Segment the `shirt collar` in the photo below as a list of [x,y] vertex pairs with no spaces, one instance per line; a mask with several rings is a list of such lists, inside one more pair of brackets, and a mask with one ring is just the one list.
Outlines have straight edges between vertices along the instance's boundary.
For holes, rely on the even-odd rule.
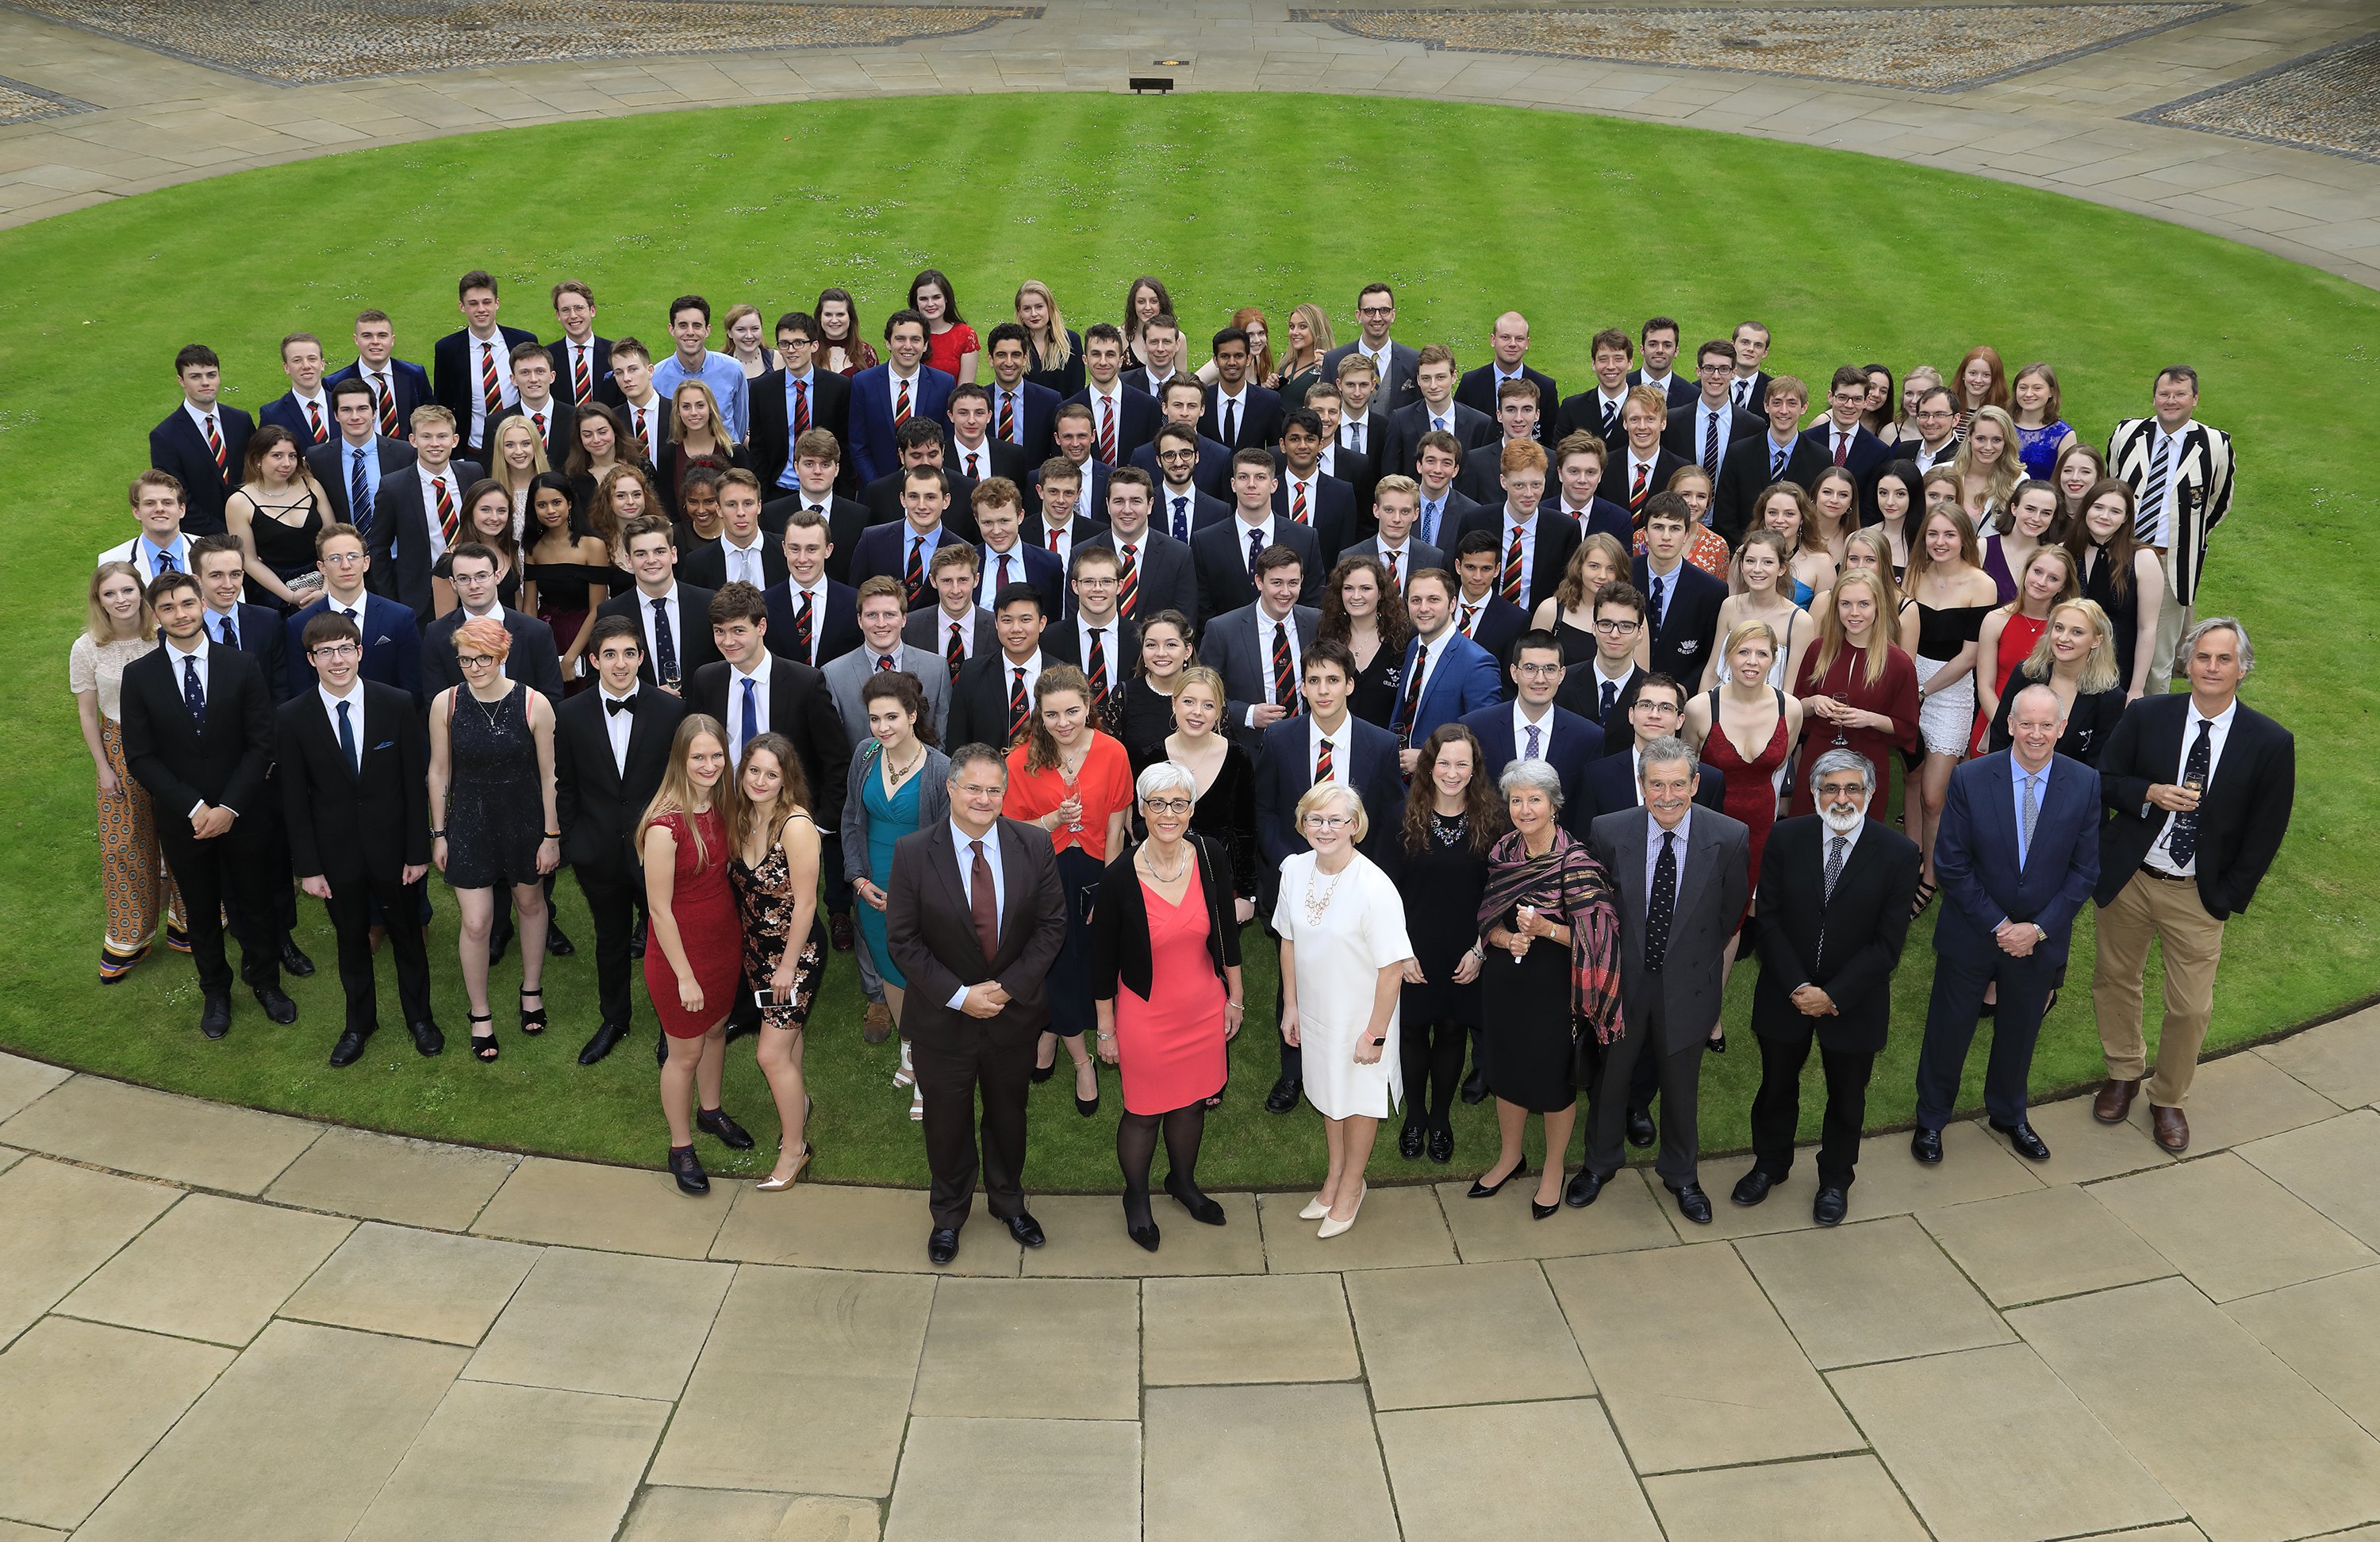
[[360,709],[362,677],[359,674],[351,679],[348,693],[345,696],[338,695],[318,680],[318,691],[327,712],[335,717],[337,707],[345,703]]
[[755,681],[761,688],[766,689],[770,682],[772,655],[765,647],[760,650],[759,663],[747,673],[740,670],[736,671],[738,674]]
[[171,637],[164,637],[161,630],[161,637],[168,650],[196,658],[202,664],[208,662],[208,654],[212,643],[210,631],[203,624],[197,636],[195,647],[185,650]]
[[[1673,832],[1678,838],[1677,844],[1673,849],[1681,861],[1690,836],[1690,825],[1694,811],[1690,802]],[[1663,831],[1648,807],[1645,811],[1647,830],[1648,850],[1657,858]]]
[[2039,772],[2028,772],[2011,749],[2009,759],[2013,784],[2021,787],[2029,775],[2038,776],[2041,788],[2045,789],[2057,760],[2054,752],[2050,760],[2045,764]]
[[634,686],[625,694],[615,696],[599,680],[598,685],[599,692],[604,700],[626,702],[634,699],[638,692],[638,687]]
[[2220,713],[2206,717],[2196,709],[2193,703],[2189,710],[2186,721],[2190,722],[2194,732],[2195,722],[2204,721],[2213,723],[2217,731],[2227,733],[2232,724],[2240,705],[2236,695],[2231,703]]

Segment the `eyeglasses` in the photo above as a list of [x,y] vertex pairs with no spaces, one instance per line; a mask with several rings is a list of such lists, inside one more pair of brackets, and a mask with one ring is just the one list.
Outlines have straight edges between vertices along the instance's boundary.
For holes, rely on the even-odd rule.
[[1385,316],[1393,314],[1393,306],[1359,306],[1359,313],[1367,316]]
[[1594,624],[1595,631],[1605,635],[1621,636],[1632,634],[1640,629],[1642,625],[1639,621],[1597,619]]
[[492,655],[458,652],[456,657],[458,665],[465,668],[492,664],[497,662]]
[[1143,806],[1145,812],[1153,815],[1181,815],[1189,813],[1195,806],[1191,800],[1182,798],[1145,799]]
[[1344,816],[1317,813],[1306,817],[1302,823],[1308,829],[1326,832],[1337,831],[1348,827],[1353,821]]
[[321,645],[310,651],[309,657],[328,662],[357,657],[362,652],[360,647],[352,643]]
[[1527,677],[1539,678],[1560,675],[1566,666],[1559,662],[1523,662],[1514,666],[1518,674]]
[[336,566],[347,566],[366,561],[366,552],[324,552],[318,557],[319,562]]

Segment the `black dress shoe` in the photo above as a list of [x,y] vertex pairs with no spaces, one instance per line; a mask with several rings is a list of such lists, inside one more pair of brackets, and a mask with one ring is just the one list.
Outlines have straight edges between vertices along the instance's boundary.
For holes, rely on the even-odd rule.
[[1286,1114],[1297,1107],[1302,1090],[1302,1078],[1284,1075],[1278,1079],[1266,1098],[1264,1105],[1266,1111],[1276,1114]]
[[362,1057],[368,1038],[372,1030],[350,1028],[342,1033],[330,1055],[329,1063],[333,1068],[346,1068]]
[[426,1057],[436,1056],[443,1052],[444,1042],[443,1032],[432,1019],[424,1019],[407,1024],[419,1054]]
[[1450,1163],[1454,1150],[1454,1137],[1450,1126],[1441,1123],[1431,1126],[1427,1135],[1427,1148],[1429,1160],[1442,1166]]
[[1651,1147],[1657,1138],[1656,1125],[1648,1111],[1632,1108],[1626,1112],[1625,1138],[1631,1146],[1640,1148]]
[[633,929],[628,943],[627,952],[630,960],[641,960],[645,954],[647,942],[647,928],[641,924]]
[[1012,1237],[1022,1245],[1030,1248],[1037,1248],[1045,1245],[1046,1237],[1039,1224],[1029,1213],[1021,1211],[1018,1215],[1005,1220],[1004,1223]]
[[693,1147],[672,1148],[669,1157],[668,1165],[681,1191],[690,1196],[705,1196],[710,1191],[709,1182]]
[[2004,1124],[1996,1121],[1990,1122],[1990,1127],[2008,1139],[2018,1153],[2037,1162],[2049,1160],[2051,1154],[2050,1149],[2026,1121],[2022,1119],[2013,1124]]
[[628,1032],[625,1025],[607,1022],[601,1025],[582,1049],[577,1057],[577,1063],[583,1066],[590,1066],[603,1060]]
[[930,1265],[941,1266],[952,1263],[957,1255],[959,1244],[959,1231],[954,1228],[935,1228],[929,1234],[928,1255]]
[[1533,1220],[1541,1220],[1548,1219],[1559,1212],[1562,1206],[1560,1200],[1552,1204],[1541,1204],[1532,1197],[1529,1202],[1529,1206]]
[[1211,1226],[1221,1226],[1227,1223],[1227,1215],[1220,1202],[1206,1195],[1179,1182],[1176,1174],[1170,1172],[1163,1183],[1164,1190],[1181,1203],[1196,1221]]
[[1591,1168],[1583,1168],[1580,1172],[1572,1176],[1565,1188],[1564,1200],[1571,1208],[1585,1208],[1593,1204],[1608,1180],[1607,1176],[1596,1174]]
[[217,991],[205,992],[200,1026],[202,1036],[211,1040],[220,1040],[227,1035],[231,1021],[230,1001],[227,993]]
[[1416,1160],[1423,1154],[1427,1133],[1419,1123],[1408,1122],[1403,1126],[1400,1135],[1398,1146],[1400,1156],[1408,1160]]
[[831,913],[830,921],[831,941],[833,951],[849,952],[855,948],[855,935],[853,915],[848,910]]
[[1937,1164],[1942,1161],[1944,1153],[1940,1132],[1920,1126],[1912,1133],[1910,1148],[1912,1156],[1921,1163]]
[[1731,1192],[1731,1202],[1742,1207],[1755,1207],[1766,1199],[1774,1185],[1774,1181],[1766,1172],[1755,1167],[1744,1174],[1734,1186]]
[[508,920],[492,929],[490,939],[488,959],[491,968],[500,963],[515,937],[515,929]]
[[1706,1041],[1705,1049],[1707,1053],[1724,1054],[1728,1048],[1724,1033],[1710,1036]]
[[298,945],[292,937],[284,935],[279,949],[280,966],[285,972],[298,977],[310,977],[315,973],[316,965]]
[[1831,1227],[1840,1223],[1847,1212],[1847,1193],[1843,1188],[1828,1186],[1818,1189],[1813,1204],[1813,1220],[1817,1225]]
[[576,951],[574,942],[550,918],[545,941],[545,952],[551,956],[572,956]]
[[298,1005],[276,985],[261,985],[252,988],[256,999],[269,1019],[274,1023],[285,1026],[296,1022],[298,1015]]
[[1475,1064],[1462,1085],[1460,1093],[1463,1102],[1467,1105],[1475,1105],[1486,1099],[1488,1095],[1482,1070]]
[[695,1122],[697,1128],[713,1135],[731,1149],[741,1150],[752,1149],[756,1144],[753,1137],[724,1112],[723,1108],[698,1111]]
[[1697,1224],[1706,1225],[1711,1223],[1713,1219],[1712,1208],[1706,1193],[1698,1184],[1690,1183],[1684,1185],[1670,1187],[1670,1191],[1675,1198],[1680,1211],[1686,1219]]

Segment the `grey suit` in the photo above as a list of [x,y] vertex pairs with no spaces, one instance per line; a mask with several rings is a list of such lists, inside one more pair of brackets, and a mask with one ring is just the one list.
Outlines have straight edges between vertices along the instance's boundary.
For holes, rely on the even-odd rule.
[[1624,1036],[1607,1050],[1594,1093],[1585,1157],[1589,1170],[1608,1177],[1621,1166],[1630,1079],[1640,1054],[1660,1055],[1660,1143],[1656,1172],[1671,1190],[1697,1182],[1697,1098],[1703,1045],[1720,1011],[1725,952],[1749,898],[1749,844],[1746,826],[1721,813],[1695,806],[1690,815],[1665,961],[1658,973],[1645,968],[1649,817],[1643,809],[1623,809],[1597,818],[1588,829],[1589,850],[1607,871],[1619,898]]
[[[1225,727],[1230,737],[1254,760],[1262,749],[1262,730],[1247,724],[1250,707],[1269,701],[1271,623],[1261,625],[1260,605],[1252,604],[1215,616],[1200,637],[1200,662],[1221,674],[1226,689]],[[1312,648],[1319,623],[1319,610],[1301,605],[1293,607],[1290,620],[1297,639],[1301,668],[1305,650]]]
[[[864,645],[827,663],[821,670],[831,697],[854,747],[863,746],[871,739],[860,690],[873,666],[873,656]],[[918,677],[937,738],[947,723],[950,679],[946,662],[940,654],[904,643],[896,667]]]
[[[1409,537],[1406,543],[1406,552],[1394,577],[1400,587],[1415,572],[1435,568],[1452,573],[1451,554],[1416,538]],[[1361,556],[1380,560],[1380,539],[1376,535],[1342,549],[1341,561],[1349,557]]]

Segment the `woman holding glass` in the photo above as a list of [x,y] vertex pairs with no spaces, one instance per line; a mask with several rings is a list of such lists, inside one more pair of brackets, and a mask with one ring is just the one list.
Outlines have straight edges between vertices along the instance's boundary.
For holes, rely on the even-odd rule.
[[1806,713],[1803,747],[1796,771],[1791,812],[1797,815],[1814,812],[1812,767],[1828,748],[1850,747],[1863,754],[1876,767],[1879,782],[1872,806],[1879,810],[1888,806],[1889,758],[1894,748],[1913,749],[1919,742],[1917,685],[1910,656],[1892,642],[1884,615],[1889,580],[1874,572],[1856,568],[1843,572],[1817,619],[1817,635],[1797,671],[1794,690]]

